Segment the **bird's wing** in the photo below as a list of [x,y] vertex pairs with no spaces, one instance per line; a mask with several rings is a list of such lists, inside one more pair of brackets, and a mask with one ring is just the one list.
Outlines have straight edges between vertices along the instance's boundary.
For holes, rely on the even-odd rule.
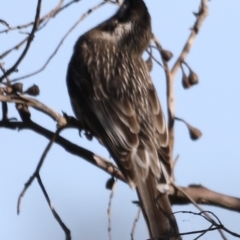
[[134,59],[134,56],[128,56],[128,53],[121,50],[117,52],[110,49],[109,44],[93,43],[92,46],[90,41],[81,45],[80,41],[80,48],[75,48],[74,54],[69,65],[67,80],[68,88],[75,114],[82,123],[85,128],[93,133],[106,147],[124,175],[132,187],[137,186],[137,190],[145,219],[149,227],[150,235],[153,237],[159,236],[160,233],[170,232],[175,222],[167,194],[159,192],[156,186],[159,180],[162,181],[162,166],[169,165],[168,148],[168,140],[167,129],[163,114],[155,89],[153,85],[146,66],[141,57]]
[[[85,124],[94,134],[105,145],[123,173],[133,185],[136,183],[136,171],[144,181],[151,170],[157,178],[160,178],[161,168],[159,157],[167,161],[167,153],[162,155],[163,150],[168,146],[168,138],[166,126],[163,113],[153,84],[147,70],[146,66],[141,57],[136,57],[136,59],[129,58],[124,51],[120,51],[115,59],[110,59],[110,53],[105,52],[103,57],[99,51],[94,52],[94,44],[91,48],[91,57],[86,55],[81,56],[82,61],[75,61],[74,55],[69,66],[68,81],[74,84],[67,84],[72,86],[75,96],[71,101],[76,113],[80,112],[78,108],[80,106],[82,112],[80,117],[84,119]],[[78,55],[76,59],[80,59]]]

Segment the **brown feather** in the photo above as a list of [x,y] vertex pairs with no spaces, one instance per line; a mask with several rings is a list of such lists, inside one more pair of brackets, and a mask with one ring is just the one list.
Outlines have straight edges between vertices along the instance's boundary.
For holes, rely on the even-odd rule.
[[154,87],[146,65],[142,58],[142,54],[148,45],[152,36],[150,16],[145,5],[142,0],[125,0],[117,13],[112,17],[80,37],[75,45],[73,55],[69,64],[67,76],[67,83],[73,109],[83,128],[94,136],[106,147],[131,186],[136,187],[141,201],[141,206],[152,238],[156,238],[173,233],[172,228],[178,232],[177,227],[173,224],[174,220],[166,193],[161,195],[162,200],[156,201],[159,194],[156,186],[160,182],[164,182],[168,176],[161,173],[165,170],[169,175],[171,171],[169,160],[168,133],[162,110]]

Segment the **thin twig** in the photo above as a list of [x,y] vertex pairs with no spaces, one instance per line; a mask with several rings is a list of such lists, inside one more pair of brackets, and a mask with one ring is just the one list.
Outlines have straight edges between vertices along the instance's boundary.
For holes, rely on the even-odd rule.
[[16,26],[12,27],[8,25],[7,29],[3,30],[0,31],[0,35],[2,33],[9,33],[7,32],[21,29],[27,28],[32,25],[33,25],[34,22],[29,22],[29,23]]
[[[114,164],[102,157],[92,152],[77,145],[58,135],[56,138],[55,143],[59,144],[64,149],[71,154],[75,155],[84,159],[95,166],[96,166],[106,172],[111,176],[115,177],[124,182],[126,182],[126,180],[121,171],[117,168],[115,164]],[[0,121],[0,127],[4,127],[10,129],[30,129],[43,136],[50,140],[51,140],[54,133],[33,122],[33,121],[27,123],[23,122],[6,122]]]
[[208,12],[207,3],[208,0],[201,0],[201,1],[198,13],[196,14],[195,15],[197,19],[192,28],[191,34],[190,35],[187,40],[185,45],[180,55],[177,59],[171,70],[171,74],[173,78],[174,78],[181,64],[181,62],[185,60],[188,53],[189,53],[195,39],[201,27],[203,22],[207,16]]
[[214,231],[219,229],[219,227],[210,227],[212,228],[201,229],[203,230],[190,231],[177,234],[173,234],[166,236],[163,237],[165,238],[156,238],[146,239],[148,240],[152,240],[167,239],[172,239],[170,238],[178,236],[191,235],[201,233],[208,231]]
[[63,6],[57,11],[56,12],[54,16],[55,16],[62,11],[74,3],[76,3],[82,0],[73,0],[67,3]]
[[29,37],[28,38],[26,46],[22,53],[16,62],[11,68],[6,71],[4,75],[0,77],[0,82],[6,77],[10,75],[12,72],[16,71],[17,67],[23,59],[28,51],[30,47],[32,41],[34,37],[34,34],[38,27],[39,23],[39,19],[41,8],[41,6],[42,0],[38,0],[36,11],[35,19],[33,27]]
[[29,38],[29,36],[25,37],[27,38],[24,38],[21,42],[9,49],[5,51],[5,52],[0,55],[0,59],[3,59],[5,57],[14,50],[18,50]]
[[[6,72],[6,71],[2,63],[0,61],[0,68],[4,75]],[[8,76],[6,76],[7,84],[8,86],[10,84],[10,80]],[[4,84],[4,83],[3,82],[3,84]]]
[[62,6],[64,2],[64,0],[60,0],[59,2],[54,9],[53,8],[50,12],[40,19],[40,24],[46,20],[47,19],[49,19],[56,16],[57,13],[61,11]]
[[74,24],[67,32],[63,37],[53,52],[48,58],[46,62],[45,62],[41,68],[31,73],[17,78],[12,80],[12,82],[14,82],[30,77],[35,75],[39,73],[44,70],[52,59],[57,53],[59,49],[65,40],[68,36],[78,25],[81,22],[89,15],[94,11],[96,10],[105,4],[106,4],[106,2],[102,2],[98,4],[90,9],[85,13],[81,16],[81,18],[77,20]]
[[[5,121],[5,123],[8,119],[8,107],[6,102],[2,102],[1,105],[2,103],[2,121]],[[0,68],[3,73],[5,73],[5,70],[1,62],[0,63]],[[8,84],[9,82],[10,81],[8,77],[6,77]],[[1,90],[3,89],[0,89],[0,95],[2,95],[2,94]]]
[[[63,7],[62,6],[64,2],[64,0],[60,0],[56,7],[51,10],[51,11],[41,18],[39,20],[39,25],[43,23],[46,20],[55,16],[56,16],[57,13],[60,12]],[[18,30],[30,27],[31,26],[35,23],[34,22],[30,22],[26,24],[19,25],[12,27],[8,25],[8,27],[6,24],[7,28],[7,29],[0,31],[0,35],[2,33],[8,33],[10,31]],[[76,0],[74,1],[72,2],[76,2]],[[70,5],[69,3],[68,5]],[[80,0],[77,0],[78,1]]]
[[163,68],[163,66],[160,61],[157,60],[157,58],[155,58],[153,54],[148,50],[145,51],[150,55],[150,56],[159,66]]
[[[186,196],[199,211],[203,212],[206,217],[215,225],[216,222],[214,221],[208,213],[209,212],[204,211],[194,200],[195,199],[193,199],[183,190],[177,186],[176,185],[176,184],[172,182],[172,186],[173,186],[179,191]],[[222,238],[222,239],[227,240],[226,236],[224,234],[220,228],[219,230],[218,230]]]
[[45,150],[42,155],[36,168],[34,172],[30,178],[25,184],[24,188],[20,194],[18,199],[17,210],[18,215],[20,212],[21,199],[22,199],[29,186],[31,185],[33,181],[37,176],[38,175],[41,168],[43,164],[44,160],[52,145],[55,141],[59,133],[62,129],[58,129],[53,135]]
[[112,240],[111,231],[111,223],[112,207],[112,202],[114,195],[115,188],[116,186],[116,182],[118,181],[114,181],[111,191],[109,198],[109,200],[107,212],[108,216],[108,232],[109,240]]
[[[50,11],[50,12],[40,19],[39,20],[39,24],[38,30],[37,28],[35,32],[36,32],[42,29],[44,27],[39,25],[43,24],[44,24],[44,21],[46,21],[55,16],[56,16],[57,13],[60,12],[62,4],[63,4],[64,0],[60,0],[60,1],[56,7]],[[9,49],[0,55],[0,59],[2,59],[5,57],[14,50],[16,50],[20,49],[21,46],[28,40],[30,36],[28,33],[29,36],[28,36],[19,43],[17,44],[13,47]],[[7,29],[3,31],[0,31],[0,33],[7,32],[11,30],[21,29],[26,28],[34,24],[34,22],[30,22],[30,23],[22,25],[19,25],[15,27],[10,27]]]
[[66,239],[67,240],[71,240],[71,233],[69,229],[67,227],[63,222],[58,214],[54,208],[54,207],[51,201],[43,184],[40,176],[38,172],[36,175],[36,177],[37,179],[40,187],[45,197],[45,199],[46,199],[49,206],[54,217],[61,227],[65,233]]
[[204,235],[209,231],[212,229],[213,225],[212,223],[212,225],[200,234],[200,235],[193,239],[193,240],[197,240],[198,239]]
[[4,20],[2,19],[0,19],[0,23],[4,25],[8,28],[10,28],[9,24]]
[[[186,213],[200,216],[204,218],[206,220],[212,224],[209,228],[203,230],[193,231],[186,233],[181,233],[180,235],[194,234],[197,233],[204,233],[208,231],[218,230],[219,231],[221,230],[225,231],[235,237],[240,238],[240,234],[233,232],[228,229],[222,224],[220,220],[213,212],[209,211],[201,211],[198,213],[197,213],[190,211],[178,211],[173,213],[173,214],[182,213]],[[211,214],[212,215],[217,219],[218,223],[215,223],[217,222],[211,219],[213,218],[206,217],[206,214],[209,215]],[[214,228],[212,227],[215,226]]]
[[137,224],[140,218],[141,212],[141,208],[140,206],[137,212],[137,214],[134,220],[132,229],[131,234],[131,240],[134,240],[134,236]]

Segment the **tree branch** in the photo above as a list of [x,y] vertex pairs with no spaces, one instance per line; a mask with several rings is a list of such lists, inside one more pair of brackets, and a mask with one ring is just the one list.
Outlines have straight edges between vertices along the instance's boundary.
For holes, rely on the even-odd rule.
[[201,0],[201,1],[198,13],[194,13],[197,19],[192,28],[191,34],[190,35],[180,55],[176,61],[171,71],[171,74],[174,79],[178,69],[180,68],[181,62],[183,62],[186,58],[188,53],[189,53],[195,39],[201,27],[203,22],[207,16],[208,12],[207,3],[208,0]]
[[52,59],[56,54],[63,43],[70,33],[76,28],[78,24],[82,21],[89,15],[94,11],[96,10],[105,4],[107,3],[105,2],[100,2],[100,3],[90,9],[79,18],[74,24],[67,32],[60,41],[59,43],[53,52],[48,58],[41,68],[33,72],[23,76],[17,78],[12,80],[12,82],[14,82],[30,77],[35,75],[39,73],[44,70]]
[[27,52],[30,47],[32,41],[34,37],[34,34],[38,27],[39,23],[39,19],[41,8],[41,6],[42,0],[38,0],[36,11],[35,19],[34,22],[32,30],[29,37],[28,38],[26,46],[22,53],[14,65],[3,74],[0,78],[0,82],[2,82],[3,79],[8,76],[13,72],[16,71],[17,67],[23,59],[27,53]]
[[[240,212],[240,198],[237,198],[218,193],[210,190],[200,185],[189,185],[189,187],[185,187],[177,186],[181,189],[191,197],[196,203],[201,204],[215,206],[234,211]],[[62,147],[71,154],[78,156],[82,158],[111,175],[115,177],[124,182],[126,181],[120,170],[112,163],[100,156],[92,152],[74,144],[64,138],[60,136],[57,136],[55,142]],[[48,130],[33,122],[28,123],[20,122],[10,122],[0,121],[0,127],[11,129],[30,129],[43,136],[50,140],[55,133]],[[179,204],[181,205],[186,204],[190,204],[191,202],[186,196],[176,189],[172,187],[170,187],[169,197],[172,204]]]
[[[204,187],[205,186],[199,185],[190,185],[187,187],[177,186],[193,199],[196,203],[205,205],[216,206],[226,209],[238,212],[240,212],[240,198],[237,198],[218,193]],[[180,191],[173,187],[171,187],[169,196],[171,204],[181,204],[179,205],[188,204],[192,202]]]
[[59,127],[60,126],[65,126],[67,123],[66,119],[54,110],[45,105],[37,100],[33,98],[31,98],[21,94],[19,95],[13,94],[9,94],[11,95],[0,95],[0,101],[3,102],[10,102],[26,104],[31,107],[32,107],[37,110],[42,112],[49,116],[56,121],[57,121]]
[[[92,152],[77,145],[72,143],[66,139],[60,136],[57,136],[54,142],[58,144],[62,147],[69,153],[80,157],[103,170],[112,176],[113,176],[124,182],[126,182],[126,181],[123,175],[119,169],[112,163],[100,156]],[[2,127],[10,129],[29,129],[45,137],[50,141],[54,133],[48,130],[33,122],[32,121],[27,123],[23,122],[10,122],[0,121],[0,127]]]

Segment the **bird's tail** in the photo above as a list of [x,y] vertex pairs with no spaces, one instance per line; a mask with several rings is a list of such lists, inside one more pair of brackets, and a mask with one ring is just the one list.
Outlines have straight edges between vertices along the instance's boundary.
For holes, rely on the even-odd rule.
[[178,227],[174,216],[172,213],[171,205],[170,204],[167,193],[162,193],[157,190],[156,178],[150,171],[147,177],[144,181],[141,178],[137,177],[137,192],[139,197],[142,210],[145,220],[148,226],[150,232],[151,240],[178,240],[182,238],[179,235]]

